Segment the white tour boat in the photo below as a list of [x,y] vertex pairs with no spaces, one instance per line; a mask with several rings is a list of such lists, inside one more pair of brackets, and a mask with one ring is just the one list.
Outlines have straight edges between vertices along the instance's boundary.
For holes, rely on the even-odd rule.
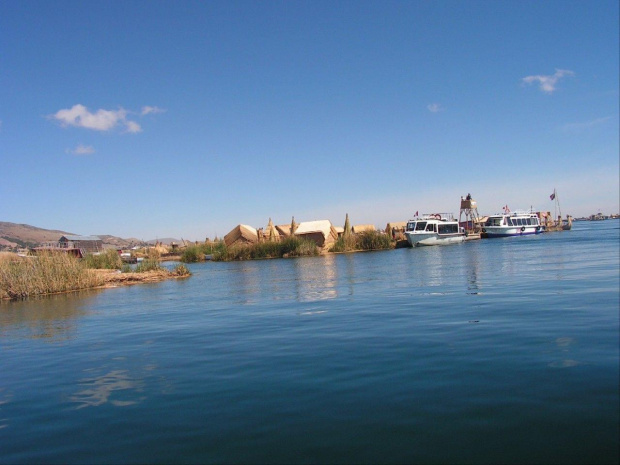
[[537,234],[543,232],[543,228],[540,222],[538,215],[532,211],[516,211],[512,212],[506,208],[503,214],[490,215],[482,227],[482,238],[488,238],[517,236]]
[[405,233],[408,241],[411,246],[423,246],[450,244],[463,242],[465,238],[465,234],[461,229],[458,222],[451,213],[439,213],[435,214],[425,214],[408,221]]

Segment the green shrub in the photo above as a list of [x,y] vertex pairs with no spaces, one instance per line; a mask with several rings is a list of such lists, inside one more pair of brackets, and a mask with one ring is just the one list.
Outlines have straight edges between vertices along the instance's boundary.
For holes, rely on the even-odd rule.
[[145,259],[137,264],[136,268],[133,271],[138,273],[161,269],[161,267],[158,260],[150,259]]

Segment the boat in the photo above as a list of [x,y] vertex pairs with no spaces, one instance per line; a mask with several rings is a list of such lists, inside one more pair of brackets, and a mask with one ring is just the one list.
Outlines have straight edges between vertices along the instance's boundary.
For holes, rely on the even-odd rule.
[[406,227],[405,234],[407,240],[412,247],[419,246],[424,246],[441,245],[459,243],[465,241],[465,234],[451,213],[435,213],[433,214],[423,214],[420,218],[416,215],[415,219],[409,220]]
[[538,215],[534,212],[530,210],[524,211],[511,211],[506,207],[504,207],[504,212],[500,214],[491,215],[483,225],[482,230],[482,238],[489,238],[519,236],[537,234],[543,232],[543,228],[540,222]]

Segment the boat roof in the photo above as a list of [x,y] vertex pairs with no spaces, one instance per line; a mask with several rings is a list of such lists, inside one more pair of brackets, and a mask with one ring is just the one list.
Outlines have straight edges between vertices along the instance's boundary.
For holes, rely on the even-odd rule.
[[488,216],[490,217],[505,217],[526,216],[537,216],[536,212],[532,210],[517,210],[513,211],[505,212],[501,213],[497,213],[493,215]]
[[425,213],[420,216],[418,216],[408,221],[445,221],[456,221],[453,213]]

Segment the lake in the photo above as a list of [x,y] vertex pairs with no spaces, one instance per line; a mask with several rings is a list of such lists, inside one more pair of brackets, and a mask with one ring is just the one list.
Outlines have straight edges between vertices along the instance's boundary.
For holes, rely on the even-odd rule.
[[573,223],[573,230],[525,237],[472,241],[457,245],[288,259],[190,265],[193,276],[188,279],[0,303],[0,463],[618,463],[620,442],[619,362],[620,220]]

